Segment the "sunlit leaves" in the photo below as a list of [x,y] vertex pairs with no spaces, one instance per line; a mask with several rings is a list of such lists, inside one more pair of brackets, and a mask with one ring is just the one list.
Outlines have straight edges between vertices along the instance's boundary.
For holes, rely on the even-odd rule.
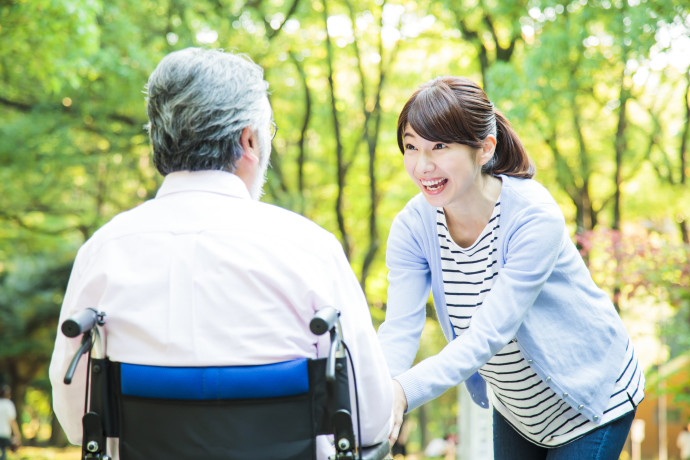
[[[352,245],[351,263],[359,275],[370,241],[370,158],[364,134],[375,136],[376,228],[381,245],[370,267],[366,294],[376,308],[385,306],[387,285],[383,246],[392,218],[417,191],[404,171],[395,136],[397,113],[418,85],[439,75],[465,75],[484,85],[495,106],[506,114],[537,164],[538,179],[548,187],[561,205],[572,230],[611,224],[612,194],[621,187],[623,223],[652,225],[669,242],[678,242],[677,223],[690,218],[687,185],[681,185],[680,149],[686,121],[683,103],[690,54],[688,6],[676,1],[614,0],[470,0],[396,1],[372,0],[327,0],[328,18],[323,17],[324,0],[163,0],[34,0],[4,2],[0,15],[0,277],[12,275],[12,281],[39,279],[30,273],[51,271],[47,263],[30,268],[21,260],[70,257],[85,238],[114,215],[152,197],[161,179],[151,164],[143,92],[149,73],[167,52],[190,46],[215,47],[246,53],[264,68],[278,130],[265,200],[301,212],[340,237],[335,211],[338,193],[335,130],[329,102],[334,95],[347,171],[342,185],[344,226]],[[627,97],[621,184],[615,182],[615,148],[622,94]],[[56,312],[60,304],[55,292],[14,302],[31,309],[40,301]],[[608,287],[611,265],[591,255],[593,273]],[[661,284],[679,273],[647,266],[624,266],[631,274],[655,270]],[[333,96],[328,81],[326,36],[333,40]],[[374,116],[381,69],[386,71],[380,94],[380,124],[365,124]],[[629,276],[622,293],[642,293]],[[635,236],[640,245],[655,243],[649,235]],[[6,296],[25,296],[25,290],[4,290]],[[594,217],[586,227],[581,215],[589,211]]]

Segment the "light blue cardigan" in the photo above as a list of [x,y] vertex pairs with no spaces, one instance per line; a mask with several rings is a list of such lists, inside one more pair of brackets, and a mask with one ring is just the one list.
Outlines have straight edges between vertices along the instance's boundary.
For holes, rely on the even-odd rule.
[[[622,367],[628,334],[609,297],[595,285],[587,268],[568,234],[561,210],[546,189],[534,180],[500,176],[502,180],[500,229],[497,242],[499,274],[480,308],[475,312],[469,328],[462,336],[456,338],[448,316],[444,292],[436,223],[436,208],[429,205],[421,194],[411,199],[394,220],[389,234],[386,258],[389,284],[386,318],[378,333],[392,376],[403,386],[410,411],[473,376],[467,385],[476,402],[486,386],[474,373],[511,340],[515,338],[523,355],[536,373],[562,398],[591,421],[600,421]],[[449,343],[437,354],[412,367],[425,321],[425,307],[431,289],[441,327]]]

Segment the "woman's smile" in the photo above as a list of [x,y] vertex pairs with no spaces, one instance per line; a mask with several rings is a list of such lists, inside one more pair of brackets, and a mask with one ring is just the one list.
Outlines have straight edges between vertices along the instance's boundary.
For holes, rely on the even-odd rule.
[[436,179],[423,179],[420,181],[424,188],[427,193],[433,194],[437,194],[441,192],[448,182],[448,179],[442,178]]
[[432,206],[439,207],[460,203],[471,198],[473,188],[476,187],[481,165],[477,163],[476,159],[480,149],[475,149],[463,144],[442,142],[424,139],[415,132],[413,128],[407,125],[404,133],[405,145],[403,161],[407,172]]

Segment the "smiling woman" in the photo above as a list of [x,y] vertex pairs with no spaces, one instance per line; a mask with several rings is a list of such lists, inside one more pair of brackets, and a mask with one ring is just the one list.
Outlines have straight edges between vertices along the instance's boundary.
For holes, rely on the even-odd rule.
[[443,208],[451,236],[460,244],[470,244],[474,242],[490,218],[501,188],[500,180],[496,176],[505,174],[516,177],[532,178],[535,169],[520,140],[508,122],[489,100],[483,90],[470,80],[459,77],[440,77],[424,85],[412,95],[402,110],[398,122],[398,144],[404,155],[404,163],[407,172],[432,206]]
[[[460,143],[445,143],[427,140],[420,136],[408,125],[404,134],[405,143],[404,158],[404,164],[407,172],[425,196],[428,202],[437,207],[456,208],[458,204],[470,205],[476,197],[471,193],[475,188],[469,186],[478,180],[490,182],[498,181],[492,176],[481,176],[480,170],[493,156],[496,143],[494,136],[488,136],[480,148],[474,148]],[[493,191],[497,192],[501,189],[494,184]],[[477,191],[487,189],[483,186],[477,187]],[[495,192],[489,200],[495,202]]]
[[[406,171],[421,192],[396,216],[390,231],[386,254],[389,284],[386,318],[378,332],[396,388],[395,423],[390,440],[396,439],[403,415],[465,380],[474,401],[487,408],[485,381],[492,389],[494,448],[495,460],[528,460],[566,458],[618,459],[638,405],[644,396],[644,379],[631,341],[610,299],[594,283],[567,231],[563,215],[548,191],[532,179],[535,169],[516,133],[478,85],[462,77],[440,77],[420,87],[405,104],[398,119],[397,133]],[[441,352],[412,367],[423,327],[430,288],[439,321],[449,343]]]
[[397,125],[398,143],[401,152],[405,153],[404,135],[408,127],[425,139],[446,143],[455,143],[477,148],[483,147],[487,138],[492,137],[496,146],[496,155],[491,157],[483,166],[482,172],[497,175],[507,173],[512,176],[530,178],[534,176],[535,169],[520,140],[508,121],[492,104],[482,89],[471,80],[461,77],[439,77],[422,86],[410,98],[401,111]]

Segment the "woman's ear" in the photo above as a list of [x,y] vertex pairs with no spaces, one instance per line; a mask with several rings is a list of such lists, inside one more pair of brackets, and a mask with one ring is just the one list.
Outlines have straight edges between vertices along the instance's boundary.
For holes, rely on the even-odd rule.
[[492,135],[488,135],[482,142],[481,151],[478,160],[479,165],[482,166],[491,160],[495,152],[497,141],[496,137]]

